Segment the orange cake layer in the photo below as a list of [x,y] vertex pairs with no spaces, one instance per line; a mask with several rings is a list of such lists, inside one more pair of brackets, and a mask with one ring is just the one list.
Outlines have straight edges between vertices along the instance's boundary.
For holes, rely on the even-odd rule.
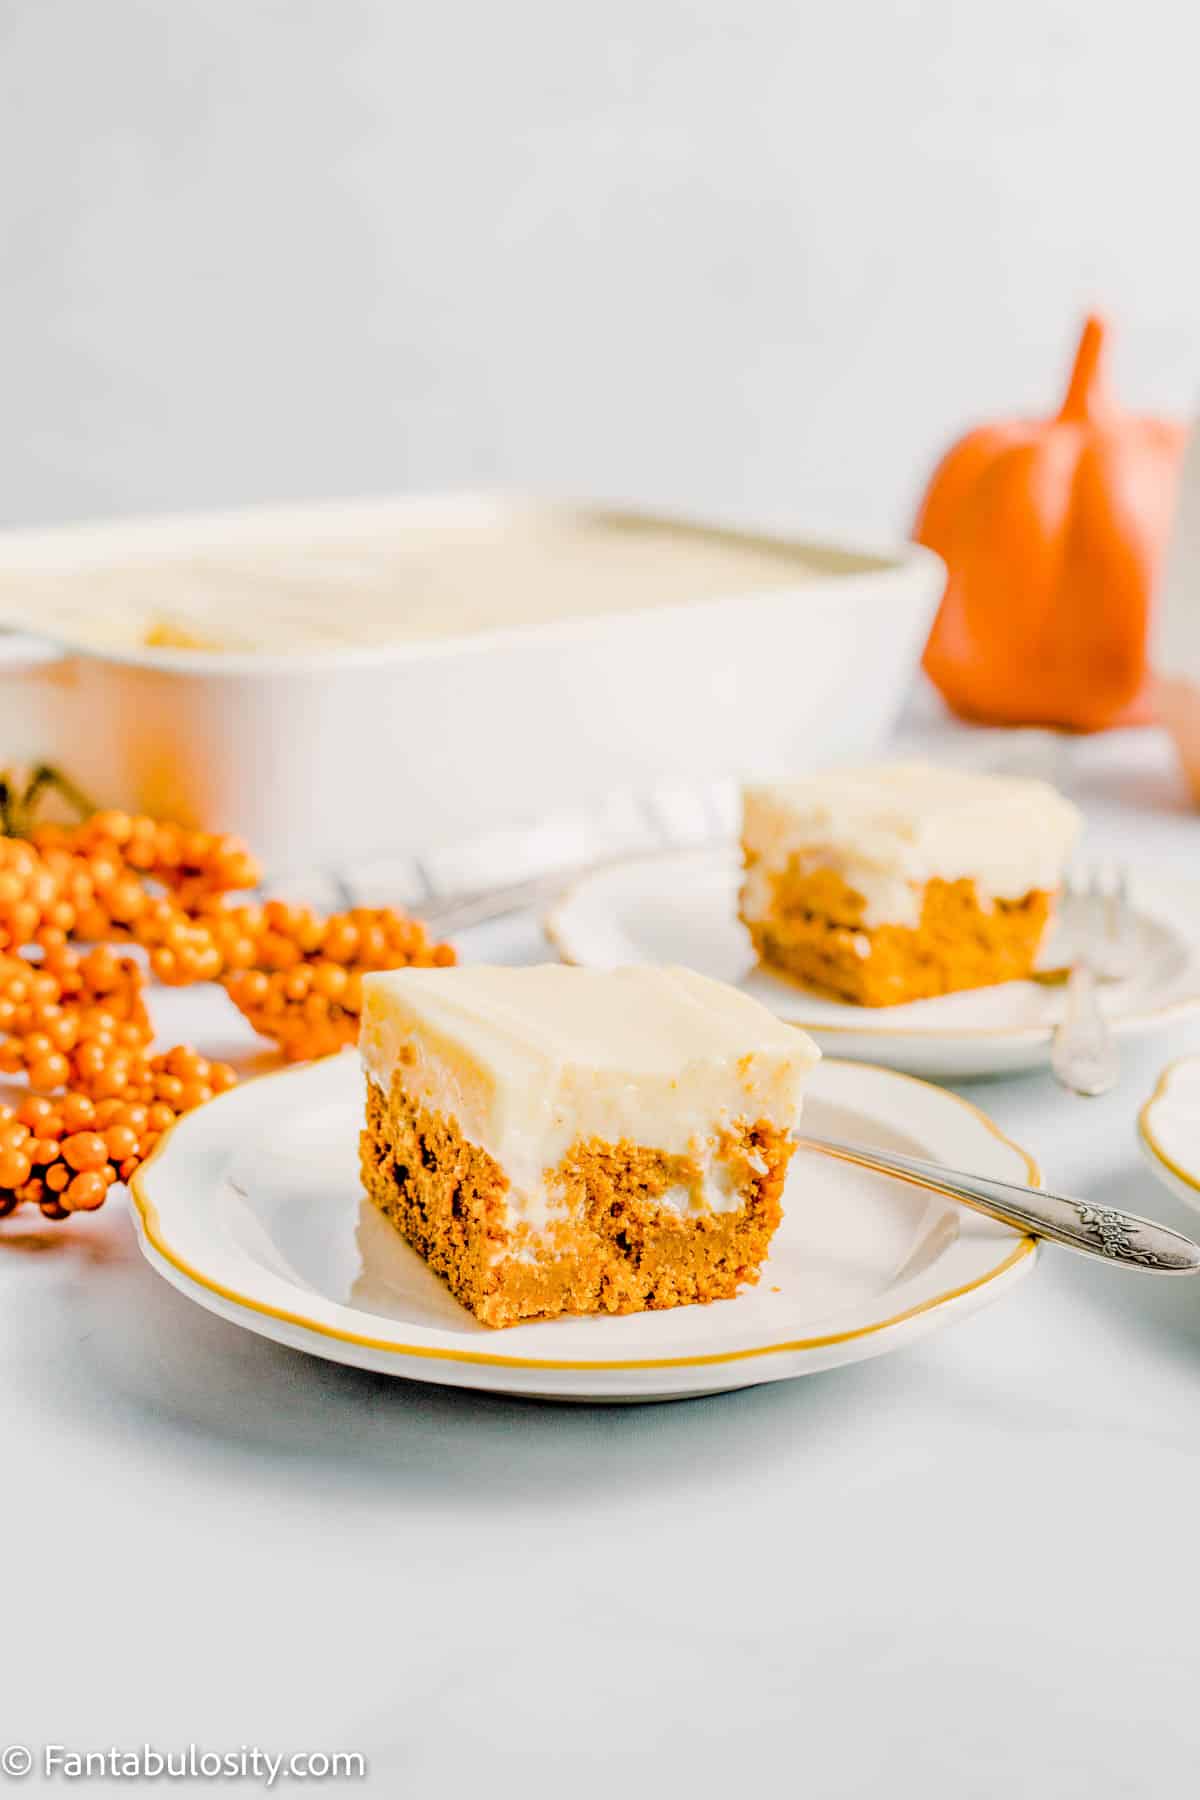
[[736,1211],[683,1215],[664,1197],[699,1184],[699,1165],[641,1145],[580,1142],[547,1177],[547,1186],[564,1197],[563,1215],[538,1232],[507,1215],[508,1178],[491,1156],[467,1143],[454,1119],[416,1105],[397,1080],[387,1098],[370,1082],[361,1150],[362,1178],[369,1197],[479,1321],[495,1328],[563,1314],[626,1313],[732,1297],[742,1283],[754,1282],[782,1213],[781,1200],[792,1141],[765,1123],[731,1136],[721,1158],[740,1201]]
[[774,878],[775,900],[767,916],[745,921],[762,964],[799,982],[864,1006],[886,1006],[1026,977],[1032,972],[1051,910],[1052,894],[1035,890],[1013,901],[999,898],[981,907],[973,882],[930,880],[924,887],[917,926],[886,924],[870,927],[861,923],[865,900],[829,870],[810,876],[794,869]]
[[622,1313],[724,1298],[755,1277],[781,1215],[781,1198],[806,1073],[818,1055],[807,1038],[737,991],[683,969],[467,968],[401,971],[365,978],[361,1050],[368,1079],[361,1172],[369,1196],[479,1320],[495,1327],[567,1313]]

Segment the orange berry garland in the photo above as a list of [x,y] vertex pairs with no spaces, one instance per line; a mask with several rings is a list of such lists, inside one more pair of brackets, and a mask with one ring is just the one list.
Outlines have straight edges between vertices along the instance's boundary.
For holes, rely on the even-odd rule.
[[[20,839],[0,838],[0,951],[12,950],[32,942],[38,930],[47,922],[61,926],[66,915],[56,912],[63,898],[59,874],[51,868],[32,845]],[[75,924],[73,910],[66,922],[68,930]]]
[[[0,1105],[0,1217],[24,1203],[37,1204],[47,1218],[62,1219],[72,1212],[96,1210],[116,1181],[127,1181],[177,1115],[188,1107],[113,1098],[94,1102],[78,1091],[57,1097],[28,1094],[18,1107]],[[204,1064],[208,1079],[193,1105],[232,1085],[236,1078],[226,1064]],[[177,1052],[153,1060],[164,1067]]]
[[70,1084],[82,1058],[129,1052],[148,1043],[153,1031],[141,997],[145,978],[133,959],[119,956],[108,947],[98,947],[82,956],[64,945],[46,950],[39,964],[11,954],[0,954],[0,1075],[26,1074],[35,1089],[51,1089]]
[[169,986],[218,980],[247,1020],[291,1061],[323,1056],[357,1040],[364,972],[454,963],[453,947],[432,941],[422,923],[392,909],[356,909],[327,916],[278,902],[229,899],[259,880],[257,864],[240,840],[112,811],[94,813],[76,827],[33,827],[29,837],[0,836],[0,1077],[24,1077],[29,1091],[17,1106],[0,1104],[0,1217],[28,1203],[53,1220],[100,1207],[114,1183],[127,1181],[176,1118],[235,1084],[235,1072],[186,1045],[152,1056],[142,965],[113,947],[113,940],[140,945],[156,978]]
[[264,910],[264,927],[254,965],[225,976],[225,991],[257,1032],[275,1042],[289,1061],[308,1060],[334,1052],[357,1040],[361,1007],[361,978],[364,973],[401,967],[450,965],[456,960],[452,946],[431,942],[422,923],[390,909],[356,909],[322,919],[307,910],[270,902]]
[[190,898],[254,887],[261,878],[261,869],[243,842],[234,836],[187,830],[142,816],[111,810],[96,812],[75,828],[41,827],[34,830],[31,837],[36,849],[55,848],[121,865]]

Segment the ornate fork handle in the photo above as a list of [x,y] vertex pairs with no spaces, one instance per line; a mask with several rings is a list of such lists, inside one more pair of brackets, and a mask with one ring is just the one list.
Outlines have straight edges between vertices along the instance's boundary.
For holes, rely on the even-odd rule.
[[1070,1249],[1128,1267],[1164,1274],[1200,1274],[1200,1246],[1179,1233],[1135,1215],[1014,1183],[968,1174],[924,1159],[820,1138],[802,1136],[799,1143],[850,1162],[929,1187],[971,1208],[1018,1229],[1062,1244]]

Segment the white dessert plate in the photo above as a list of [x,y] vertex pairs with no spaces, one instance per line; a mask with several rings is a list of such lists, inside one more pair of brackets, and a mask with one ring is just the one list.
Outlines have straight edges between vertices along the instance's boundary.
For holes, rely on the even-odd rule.
[[1200,1053],[1177,1058],[1163,1070],[1153,1092],[1140,1111],[1138,1122],[1139,1143],[1147,1163],[1166,1187],[1190,1206],[1200,1212]]
[[[351,1053],[248,1083],[179,1121],[131,1184],[141,1246],[152,1265],[185,1294],[221,1316],[268,1338],[336,1361],[430,1382],[565,1401],[645,1401],[712,1393],[798,1376],[892,1351],[996,1298],[1033,1266],[1035,1242],[932,1193],[800,1148],[793,1159],[781,1226],[758,1284],[731,1300],[652,1313],[554,1320],[493,1331],[474,1320],[362,1195],[356,1163],[364,1080],[355,1054]],[[905,1150],[1001,1178],[1037,1181],[1036,1165],[971,1104],[919,1081],[866,1065],[825,1061],[813,1075],[804,1119],[813,1132]]]
[[[548,936],[564,960],[598,968],[634,963],[679,963],[741,987],[790,1022],[805,1027],[825,1049],[841,1057],[877,1060],[913,1074],[954,1079],[1048,1065],[1053,1031],[1061,1015],[1064,989],[1022,981],[881,1009],[860,1008],[810,991],[759,968],[736,913],[741,859],[733,846],[634,858],[599,869],[578,880],[558,901],[544,922]],[[1150,878],[1135,881],[1136,950],[1131,978],[1103,987],[1101,1000],[1118,1034],[1145,1034],[1200,1006],[1200,883]],[[1049,967],[1056,961],[1052,936],[1042,958]]]

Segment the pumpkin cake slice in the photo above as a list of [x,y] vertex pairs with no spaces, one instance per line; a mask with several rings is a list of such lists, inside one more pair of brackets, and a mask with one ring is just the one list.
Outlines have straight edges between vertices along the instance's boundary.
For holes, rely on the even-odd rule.
[[1033,968],[1066,866],[1082,825],[1078,811],[1045,782],[977,774],[915,762],[818,773],[804,778],[747,787],[743,792],[741,917],[764,967],[863,1006],[885,1006],[1026,977]]
[[743,994],[688,970],[650,967],[603,971],[549,965],[529,968],[412,968],[364,977],[360,1049],[367,1077],[366,1123],[361,1140],[362,1177],[371,1200],[479,1321],[494,1327],[564,1314],[625,1313],[729,1297],[756,1278],[777,1224],[805,1076],[819,1056],[810,1039]]

